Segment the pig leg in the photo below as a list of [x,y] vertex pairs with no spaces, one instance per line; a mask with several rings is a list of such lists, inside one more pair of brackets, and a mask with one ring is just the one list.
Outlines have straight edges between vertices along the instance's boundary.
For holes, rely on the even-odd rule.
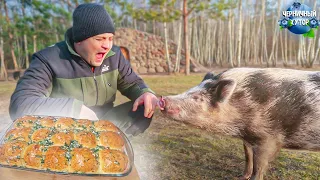
[[244,141],[243,142],[243,143],[245,155],[246,162],[244,174],[243,176],[238,179],[240,180],[247,180],[251,177],[253,169],[253,152],[252,147],[248,142]]
[[279,140],[275,139],[268,139],[265,141],[260,143],[260,144],[253,147],[253,173],[251,178],[249,179],[252,180],[263,180],[263,176],[266,171],[268,168],[268,163],[272,161],[276,156],[280,150],[281,146],[281,142]]

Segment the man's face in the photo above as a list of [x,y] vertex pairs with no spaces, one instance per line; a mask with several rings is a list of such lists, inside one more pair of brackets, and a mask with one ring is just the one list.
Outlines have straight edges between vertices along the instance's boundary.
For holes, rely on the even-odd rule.
[[83,41],[75,43],[75,49],[76,51],[86,62],[92,66],[100,66],[102,63],[107,54],[110,50],[112,48],[113,42],[113,36],[115,36],[111,33],[103,33],[105,34],[100,34],[89,38]]

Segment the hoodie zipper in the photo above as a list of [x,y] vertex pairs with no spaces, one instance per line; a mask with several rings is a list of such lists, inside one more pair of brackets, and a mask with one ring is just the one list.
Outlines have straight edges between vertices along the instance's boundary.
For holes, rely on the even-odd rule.
[[96,97],[96,104],[94,105],[97,105],[98,101],[98,87],[96,78],[95,73],[95,69],[94,67],[93,73],[94,77],[93,75],[94,79],[94,80],[96,88],[96,94],[97,92]]
[[95,68],[94,66],[94,71],[93,72],[92,71],[90,67],[91,67],[82,57],[81,60],[82,60],[86,63],[85,64],[89,65],[87,66],[89,69],[91,73],[92,72],[93,74],[94,82],[95,82],[96,92],[96,101],[95,105],[97,105],[98,101],[98,87],[96,78],[95,73]]

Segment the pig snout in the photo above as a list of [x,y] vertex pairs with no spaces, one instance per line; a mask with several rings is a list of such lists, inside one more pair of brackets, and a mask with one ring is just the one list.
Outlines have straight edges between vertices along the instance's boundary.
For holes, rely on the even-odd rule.
[[174,104],[174,102],[168,98],[166,97],[162,97],[161,95],[161,98],[159,100],[159,105],[161,109],[162,112],[166,114],[174,115],[175,114],[179,114],[180,112],[180,108]]

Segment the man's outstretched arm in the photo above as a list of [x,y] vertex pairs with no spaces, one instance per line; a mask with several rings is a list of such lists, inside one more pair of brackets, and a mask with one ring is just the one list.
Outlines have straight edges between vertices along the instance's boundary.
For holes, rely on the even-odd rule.
[[50,67],[39,53],[33,55],[31,63],[29,68],[25,72],[23,76],[18,82],[15,90],[11,98],[9,110],[10,115],[13,120],[25,115],[37,115],[60,116],[64,116],[75,117],[79,116],[80,111],[83,104],[82,102],[72,98],[49,98],[51,91],[52,85],[53,73],[50,68]]

